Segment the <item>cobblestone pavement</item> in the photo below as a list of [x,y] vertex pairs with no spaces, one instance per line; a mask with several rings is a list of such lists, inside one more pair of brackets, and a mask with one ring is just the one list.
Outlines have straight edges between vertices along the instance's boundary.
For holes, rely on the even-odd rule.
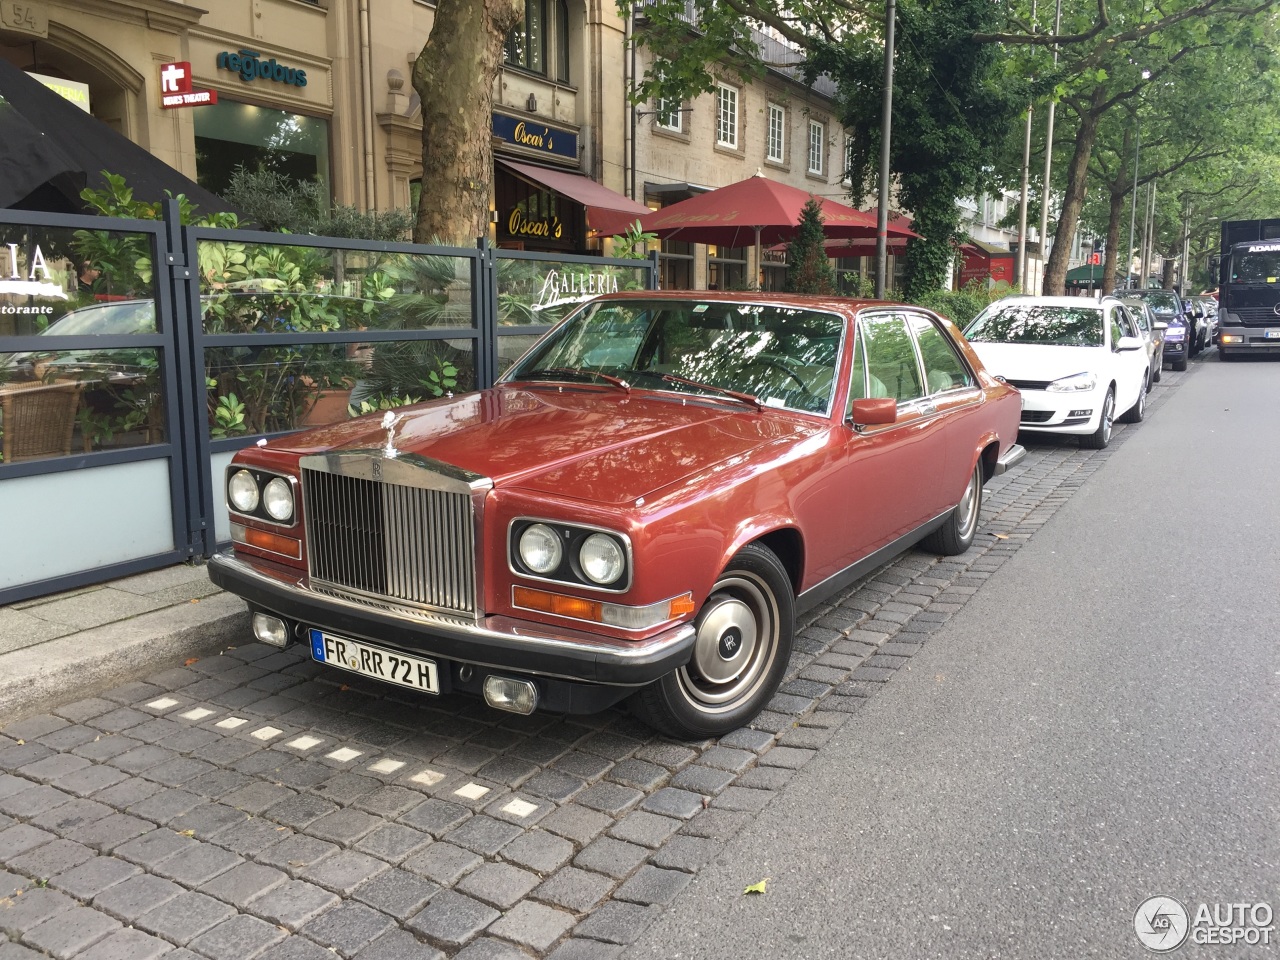
[[[617,956],[742,826],[891,678],[1115,451],[1134,427],[1120,427],[1107,451],[1084,451],[1072,440],[1031,441],[1024,464],[988,485],[976,546],[959,558],[908,552],[804,620],[785,684],[756,723],[717,740],[694,743],[667,741],[618,710],[589,717],[504,715],[468,698],[426,699],[322,670],[299,644],[284,652],[253,643],[9,724],[0,736],[0,890],[0,960],[46,955],[81,960],[360,958],[551,958],[603,960]],[[1148,409],[1155,414],[1191,368],[1185,375],[1166,371]]]

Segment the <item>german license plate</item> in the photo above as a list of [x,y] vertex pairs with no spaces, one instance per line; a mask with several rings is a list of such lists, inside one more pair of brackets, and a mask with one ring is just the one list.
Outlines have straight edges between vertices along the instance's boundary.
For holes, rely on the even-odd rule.
[[1280,339],[1280,329],[1267,329],[1264,335],[1266,339]]
[[410,656],[350,639],[331,635],[312,627],[309,631],[312,657],[315,661],[386,682],[430,693],[439,693],[437,666],[434,661]]

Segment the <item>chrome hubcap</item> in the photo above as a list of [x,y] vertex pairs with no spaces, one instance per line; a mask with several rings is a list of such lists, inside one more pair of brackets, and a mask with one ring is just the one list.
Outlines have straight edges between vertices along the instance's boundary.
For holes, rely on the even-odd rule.
[[776,652],[778,641],[778,611],[770,591],[751,574],[734,573],[720,581],[699,618],[691,663],[677,672],[680,687],[691,703],[703,710],[726,711],[753,694],[765,677]]
[[1103,422],[1104,434],[1104,438],[1109,438],[1112,432],[1114,408],[1114,395],[1109,392],[1104,403]]
[[957,526],[962,539],[967,539],[972,535],[978,519],[978,507],[980,478],[978,468],[972,476],[957,508]]

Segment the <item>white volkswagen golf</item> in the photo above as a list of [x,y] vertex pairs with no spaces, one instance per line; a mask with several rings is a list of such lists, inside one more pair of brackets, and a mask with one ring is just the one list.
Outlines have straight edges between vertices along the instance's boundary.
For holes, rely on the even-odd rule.
[[1109,296],[1096,301],[1072,297],[1012,296],[991,304],[969,324],[964,333],[989,371],[1022,391],[1021,430],[1080,435],[1080,445],[1100,449],[1109,443],[1117,410],[1124,422],[1140,422],[1145,414],[1150,359],[1121,302]]

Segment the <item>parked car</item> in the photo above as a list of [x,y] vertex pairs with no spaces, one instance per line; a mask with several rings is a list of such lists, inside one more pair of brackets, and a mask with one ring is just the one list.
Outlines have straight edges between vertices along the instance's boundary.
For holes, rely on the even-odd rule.
[[1164,340],[1164,359],[1170,362],[1174,371],[1186,371],[1189,359],[1199,352],[1199,341],[1201,332],[1195,319],[1176,291],[1149,289],[1126,291],[1125,296],[1143,300],[1149,304],[1157,318],[1168,325]]
[[952,323],[918,307],[780,295],[646,292],[605,296],[584,304],[542,338],[489,389],[279,438],[238,452],[225,475],[234,547],[209,563],[213,582],[247,599],[257,639],[279,646],[302,640],[316,661],[423,693],[471,691],[501,710],[595,712],[629,696],[635,714],[678,738],[717,735],[749,722],[772,697],[787,667],[797,610],[810,607],[916,542],[944,554],[963,553],[975,539],[984,482],[1018,460],[1018,392],[990,376]]
[[1148,379],[1148,389],[1162,378],[1164,338],[1168,325],[1157,318],[1149,303],[1141,299],[1121,296],[1120,298],[1146,346],[1149,370]]
[[1218,325],[1217,320],[1217,302],[1213,297],[1205,296],[1188,297],[1193,315],[1198,321],[1198,341],[1199,349],[1206,349],[1217,342]]
[[1100,449],[1109,443],[1116,411],[1123,411],[1123,422],[1138,422],[1144,418],[1149,370],[1144,342],[1135,334],[1122,302],[1110,296],[1095,301],[1074,297],[1012,296],[993,303],[972,320],[964,333],[983,363],[994,374],[1019,388],[1022,393],[1021,429],[1025,431],[1080,435],[1080,445]]

